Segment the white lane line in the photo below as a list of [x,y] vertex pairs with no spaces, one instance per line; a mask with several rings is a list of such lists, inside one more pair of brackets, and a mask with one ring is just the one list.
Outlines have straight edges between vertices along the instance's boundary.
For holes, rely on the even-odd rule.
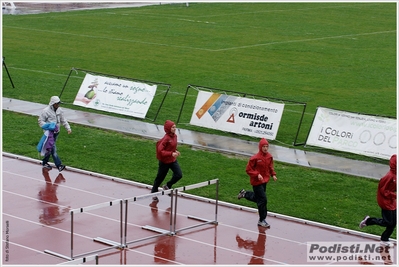
[[[103,194],[99,194],[94,192],[81,189],[75,187],[71,187],[63,184],[58,184],[58,187],[66,188],[69,189],[85,193],[103,197],[114,200],[115,199],[116,199],[115,197],[107,196]],[[8,171],[3,171],[3,173],[7,173],[15,176],[33,180],[41,183],[44,185],[46,182],[43,180],[35,178],[28,176],[15,173]],[[4,188],[3,191],[5,191]],[[3,178],[4,180],[4,175]]]
[[232,249],[227,248],[216,245],[203,242],[180,236],[177,236],[177,237],[182,239],[187,240],[209,246],[220,249],[224,250],[238,254],[241,254],[246,256],[259,258],[275,263],[280,264],[287,265],[287,263],[274,260],[273,260],[269,258],[255,256],[252,254],[246,253]]

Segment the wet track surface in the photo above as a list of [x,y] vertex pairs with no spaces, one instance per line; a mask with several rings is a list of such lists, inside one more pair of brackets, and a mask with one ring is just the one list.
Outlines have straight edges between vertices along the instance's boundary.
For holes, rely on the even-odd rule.
[[[173,203],[167,194],[159,195],[160,202],[156,203],[152,202],[151,197],[139,198],[148,195],[151,186],[126,181],[116,178],[71,168],[60,173],[55,169],[49,171],[42,169],[39,161],[3,153],[2,161],[3,167],[3,212],[2,217],[6,235],[3,239],[3,252],[8,251],[2,260],[2,264],[31,264],[40,265],[65,263],[96,255],[98,264],[125,264],[134,265],[169,264],[181,264],[246,265],[250,263],[275,265],[316,264],[307,260],[307,242],[373,242],[378,244],[379,237],[360,232],[335,227],[269,212],[268,221],[272,228],[266,229],[257,226],[258,215],[255,209],[221,202],[217,206],[214,200],[198,198],[189,194],[189,190],[180,193]],[[128,245],[122,249],[110,246],[109,242]],[[208,185],[210,191],[216,193],[215,185]],[[128,205],[118,203],[134,199],[138,201],[127,201]],[[317,264],[335,264],[335,262],[325,262]],[[397,253],[396,245],[392,254]],[[105,239],[108,243],[98,242]],[[348,264],[360,264],[356,261]],[[93,260],[87,264],[94,264]]]

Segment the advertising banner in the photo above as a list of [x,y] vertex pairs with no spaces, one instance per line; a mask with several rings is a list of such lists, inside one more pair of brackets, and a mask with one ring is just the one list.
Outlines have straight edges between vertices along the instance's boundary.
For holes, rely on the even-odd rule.
[[145,118],[156,92],[157,86],[143,83],[100,76],[95,76],[87,73],[74,100],[73,104],[76,105],[99,110],[121,114],[127,115],[139,118]]
[[203,91],[199,91],[193,113],[190,122],[190,124],[239,134],[263,138],[270,140],[276,139],[277,134],[284,108],[284,104],[226,95],[226,94],[215,93]]
[[395,119],[352,113],[320,107],[317,110],[306,144],[336,150],[385,159],[389,159],[392,155],[396,153],[397,145],[397,120]]

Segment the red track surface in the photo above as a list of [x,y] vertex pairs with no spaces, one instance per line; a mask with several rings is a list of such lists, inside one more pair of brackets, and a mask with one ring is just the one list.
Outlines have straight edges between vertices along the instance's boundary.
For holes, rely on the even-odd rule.
[[[215,204],[186,197],[178,197],[176,225],[176,230],[185,229],[170,235],[164,235],[141,228],[146,225],[163,229],[170,230],[170,197],[166,195],[160,196],[160,203],[150,208],[151,198],[144,199],[129,203],[127,220],[128,224],[126,240],[129,245],[124,249],[118,249],[92,240],[98,237],[121,243],[120,205],[114,205],[74,215],[73,242],[71,242],[71,219],[69,211],[119,199],[125,199],[148,194],[150,189],[141,186],[137,186],[70,170],[64,170],[61,175],[57,170],[43,171],[39,163],[3,156],[2,221],[3,237],[2,264],[19,264],[52,265],[69,262],[67,260],[44,252],[45,250],[71,257],[71,243],[73,244],[73,255],[81,255],[86,258],[87,253],[100,250],[98,264],[103,265],[118,264],[141,265],[163,264],[234,265],[260,264],[277,265],[285,264],[294,265],[301,264],[308,265],[317,263],[307,262],[307,241],[324,242],[374,242],[376,239],[336,231],[291,220],[287,220],[271,216],[267,218],[272,227],[266,231],[256,225],[258,217],[257,212],[241,210],[233,206],[218,205],[217,224],[208,224],[194,227],[199,222],[187,216],[191,215],[209,220],[215,220]],[[93,260],[85,264],[96,264]]]

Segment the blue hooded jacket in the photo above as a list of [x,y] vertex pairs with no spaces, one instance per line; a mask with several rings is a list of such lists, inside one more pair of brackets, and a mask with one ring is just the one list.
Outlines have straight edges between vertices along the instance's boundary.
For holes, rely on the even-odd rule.
[[55,132],[58,132],[58,128],[55,122],[50,122],[52,123],[47,123],[42,126],[41,128],[45,131],[40,140],[36,148],[39,153],[43,156],[46,154],[46,151],[51,151],[53,147],[55,142],[54,135]]

